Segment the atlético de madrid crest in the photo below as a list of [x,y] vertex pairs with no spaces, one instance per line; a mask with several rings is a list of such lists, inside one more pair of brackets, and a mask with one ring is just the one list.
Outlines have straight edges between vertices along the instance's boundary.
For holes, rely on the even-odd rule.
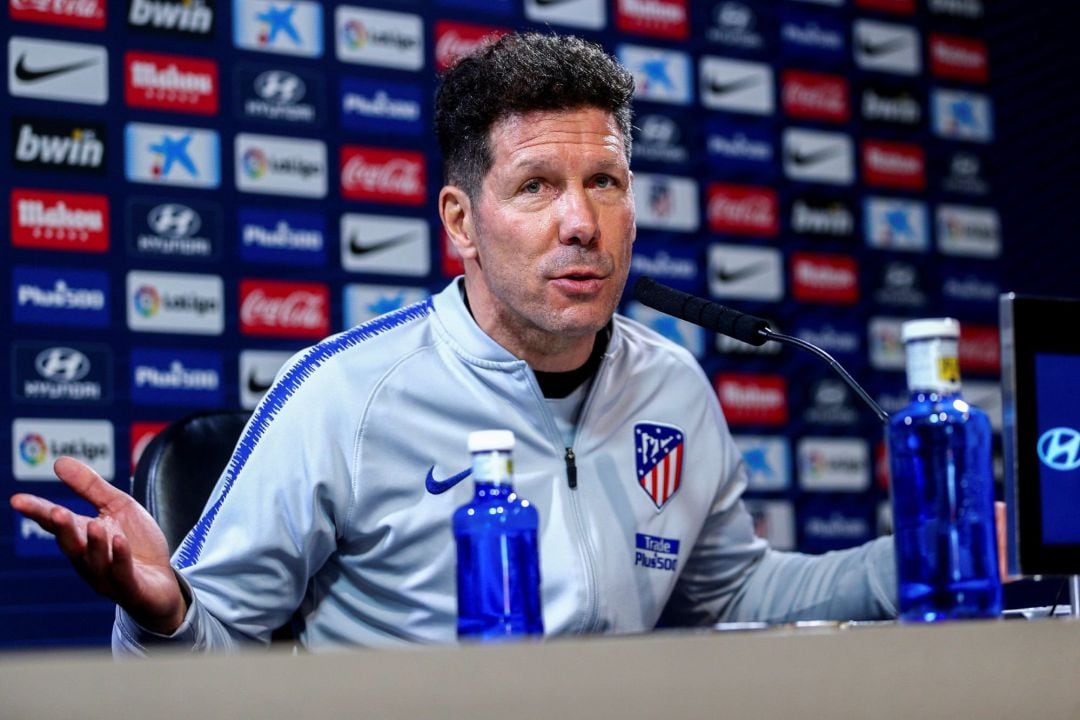
[[636,466],[638,481],[643,490],[649,495],[659,511],[677,491],[680,485],[684,450],[684,433],[677,427],[656,423],[639,423],[634,426]]

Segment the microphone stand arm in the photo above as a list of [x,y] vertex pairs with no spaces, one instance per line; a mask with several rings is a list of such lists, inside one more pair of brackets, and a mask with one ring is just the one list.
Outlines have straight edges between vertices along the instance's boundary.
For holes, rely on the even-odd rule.
[[765,326],[759,330],[760,335],[767,339],[799,347],[809,351],[826,361],[839,376],[849,385],[877,416],[883,424],[888,425],[889,416],[830,354],[824,350],[799,338],[776,332]]

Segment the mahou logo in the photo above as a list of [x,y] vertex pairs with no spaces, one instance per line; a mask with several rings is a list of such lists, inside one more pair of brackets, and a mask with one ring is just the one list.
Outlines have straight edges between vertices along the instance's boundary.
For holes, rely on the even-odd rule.
[[486,42],[491,42],[508,33],[508,29],[491,26],[486,26],[444,21],[438,21],[435,26],[435,58],[436,70],[440,72],[448,68],[461,56],[471,53]]
[[903,143],[868,140],[863,143],[862,152],[862,170],[865,183],[869,185],[910,190],[924,190],[926,183],[925,158],[923,151],[918,145]]
[[240,284],[240,320],[241,332],[246,335],[299,338],[320,338],[329,334],[329,291],[325,284],[241,279]]
[[746,186],[713,183],[708,186],[707,212],[710,229],[715,232],[722,233],[761,236],[776,236],[779,231],[779,217],[777,196],[774,190],[762,187]]
[[854,257],[834,254],[795,252],[791,256],[792,279],[792,295],[797,301],[837,304],[854,304],[858,302],[859,293],[858,282],[858,266]]
[[665,38],[682,40],[689,38],[688,0],[617,0],[616,25],[620,31]]
[[108,251],[109,246],[109,206],[107,197],[103,195],[16,189],[11,192],[11,239],[14,247],[99,253]]
[[940,34],[931,34],[929,38],[929,53],[931,70],[934,75],[942,78],[979,83],[988,83],[988,52],[985,44],[977,39]]
[[106,0],[9,0],[9,11],[11,19],[74,27],[93,30],[103,30],[106,25]]
[[125,103],[132,107],[156,109],[205,115],[212,115],[218,113],[218,70],[216,62],[206,59],[182,56],[154,54],[141,52],[127,52],[125,56]]
[[878,11],[906,15],[914,14],[915,10],[915,0],[856,0],[855,4],[860,7]]
[[721,373],[715,377],[715,389],[729,425],[752,425],[781,426],[788,421],[788,406],[786,382],[783,376],[777,375]]
[[398,150],[392,150],[363,146],[346,145],[341,148],[341,183],[342,195],[348,199],[385,202],[409,205],[422,205],[426,198],[426,165],[423,153]]
[[844,77],[816,73],[788,70],[782,74],[781,100],[785,113],[796,118],[834,122],[848,122],[851,112],[848,86]]

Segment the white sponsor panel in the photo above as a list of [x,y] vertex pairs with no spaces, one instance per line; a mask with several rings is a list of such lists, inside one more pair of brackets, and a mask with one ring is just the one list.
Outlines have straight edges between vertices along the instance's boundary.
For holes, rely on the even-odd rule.
[[799,440],[797,444],[797,452],[800,488],[810,491],[845,491],[856,492],[868,489],[870,485],[871,473],[869,445],[863,440],[855,438],[807,437]]
[[917,75],[922,70],[921,55],[921,45],[919,32],[912,27],[863,19],[853,22],[853,44],[856,65],[865,70],[871,70],[911,76]]
[[562,0],[556,3],[549,0],[525,0],[524,7],[525,16],[530,21],[542,23],[550,23],[567,26],[597,30],[603,29],[606,24],[606,0]]
[[864,211],[865,233],[866,244],[870,247],[886,250],[914,252],[926,252],[929,248],[929,225],[926,205],[922,202],[897,198],[875,197],[866,198]]
[[12,96],[34,98],[103,106],[108,100],[108,61],[107,52],[104,46],[64,42],[16,36],[10,38],[8,44],[8,90]]
[[905,351],[901,338],[901,325],[907,319],[894,317],[876,316],[870,318],[868,323],[869,353],[871,366],[880,370],[894,370],[901,371],[905,369],[906,361]]
[[348,6],[341,6],[335,10],[335,38],[337,58],[344,62],[407,70],[421,70],[424,65],[423,23],[419,15]]
[[322,3],[299,0],[280,2],[276,0],[233,0],[233,41],[235,46],[247,50],[315,58],[323,56],[323,12]]
[[402,308],[425,299],[431,294],[425,289],[417,287],[365,284],[349,284],[344,287],[344,324],[346,328],[357,325],[389,312]]
[[321,198],[327,195],[327,159],[325,142],[315,140],[304,140],[275,136],[241,133],[236,136],[234,146],[234,170],[237,189],[243,192]]
[[756,435],[734,435],[733,438],[743,458],[748,478],[748,491],[776,491],[787,490],[791,485],[790,447],[788,439],[782,436]]
[[938,89],[931,89],[932,121],[934,134],[942,138],[987,143],[994,139],[993,121],[991,103],[989,97],[983,94],[956,90]]
[[637,223],[640,228],[684,231],[693,232],[698,230],[700,223],[697,183],[691,178],[645,173],[634,173],[634,193]]
[[129,181],[136,182],[206,188],[217,188],[220,184],[220,158],[219,137],[215,131],[188,127],[134,123],[128,123],[125,127],[125,176]]
[[126,276],[127,327],[132,331],[210,335],[221,335],[224,327],[224,289],[221,277],[212,275],[166,273],[132,270]]
[[936,212],[937,247],[941,254],[982,258],[996,258],[1000,256],[1002,248],[999,217],[995,209],[945,204],[938,206]]
[[705,331],[700,327],[686,321],[678,319],[635,301],[626,304],[626,315],[632,319],[639,322],[666,338],[690,351],[694,356],[700,359],[705,356]]
[[255,408],[266,392],[270,388],[278,373],[293,353],[285,351],[253,350],[243,350],[239,356],[239,393],[241,408],[251,410]]
[[60,482],[53,471],[53,464],[60,456],[70,456],[87,464],[108,481],[114,477],[115,455],[113,424],[106,420],[43,419],[33,418],[15,418],[12,425],[12,444],[13,474],[18,481],[43,481]]
[[783,261],[781,252],[777,248],[757,247],[729,244],[711,244],[708,249],[709,292],[715,298],[732,298],[771,301],[778,301],[783,297],[784,287]]
[[761,115],[770,115],[775,111],[774,80],[773,70],[769,65],[705,55],[700,61],[701,101],[705,108]]
[[340,229],[342,266],[346,271],[414,276],[426,276],[430,271],[430,231],[428,223],[423,219],[367,214],[346,213],[341,218]]
[[984,14],[984,8],[982,0],[928,0],[927,6],[930,12],[935,14],[946,15],[970,19],[975,19],[982,18]]
[[688,106],[692,101],[691,72],[690,59],[686,53],[658,48],[627,44],[620,44],[617,49],[617,54],[620,61],[633,74],[635,81],[635,99],[639,100]]
[[784,171],[786,176],[792,180],[840,185],[851,185],[855,178],[855,159],[853,143],[850,136],[845,134],[794,128],[789,128],[784,131],[782,138]]
[[746,499],[745,505],[752,518],[755,535],[766,539],[773,549],[784,551],[795,550],[796,546],[795,515],[793,505],[788,501],[752,499]]

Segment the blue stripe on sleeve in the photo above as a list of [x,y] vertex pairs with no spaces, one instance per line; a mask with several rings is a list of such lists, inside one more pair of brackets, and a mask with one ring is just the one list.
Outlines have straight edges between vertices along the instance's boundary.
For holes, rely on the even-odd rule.
[[179,569],[190,567],[198,560],[206,537],[235,481],[271,422],[305,380],[329,359],[338,353],[406,323],[426,317],[432,310],[432,298],[423,301],[379,317],[314,346],[275,383],[259,406],[240,439],[225,471],[224,486],[219,498],[207,511],[187,536],[176,553],[175,565]]

